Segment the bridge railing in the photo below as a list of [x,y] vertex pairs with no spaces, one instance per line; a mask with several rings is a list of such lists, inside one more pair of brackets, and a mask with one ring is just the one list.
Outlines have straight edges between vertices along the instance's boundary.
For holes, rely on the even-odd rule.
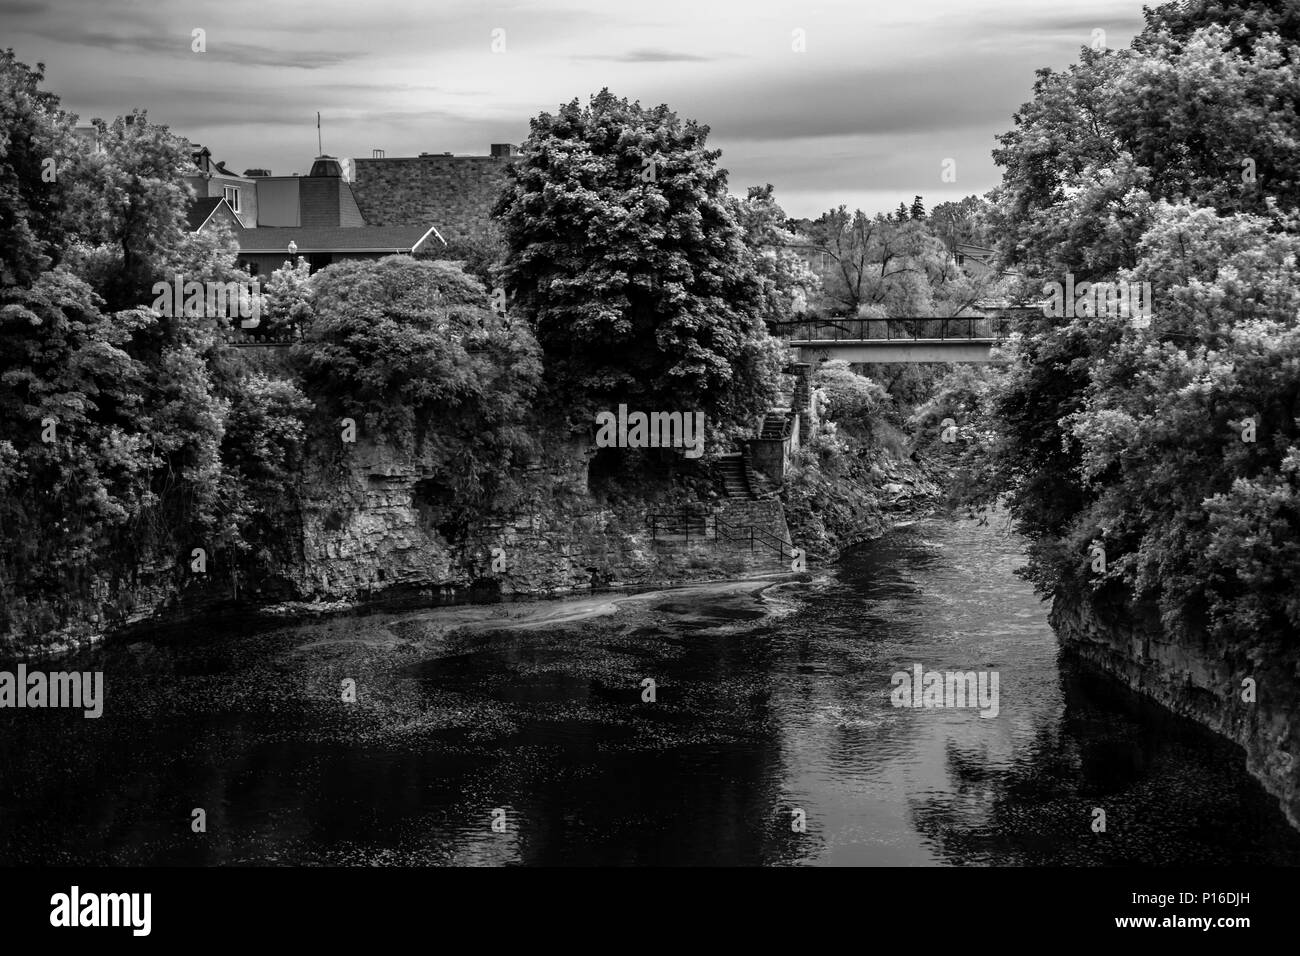
[[793,342],[832,341],[888,341],[1001,339],[1009,332],[1010,320],[1003,317],[972,316],[966,317],[845,318],[823,318],[773,323],[773,332]]

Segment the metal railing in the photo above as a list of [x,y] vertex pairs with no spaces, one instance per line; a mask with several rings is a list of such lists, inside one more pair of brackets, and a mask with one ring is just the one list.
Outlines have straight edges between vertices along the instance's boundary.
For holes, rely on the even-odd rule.
[[697,540],[708,539],[708,515],[706,511],[683,508],[675,510],[651,513],[646,516],[650,527],[652,540],[657,541],[661,538],[675,538],[682,537],[689,544],[693,529]]
[[684,508],[647,514],[652,540],[671,539],[682,539],[687,546],[692,539],[702,542],[711,540],[739,547],[747,545],[752,554],[761,548],[772,550],[781,558],[794,557],[796,551],[780,537],[764,529],[747,526],[731,525],[720,515],[712,515],[707,511]]
[[834,342],[941,340],[996,340],[1004,338],[1010,330],[1010,318],[981,316],[940,318],[922,317],[890,318],[823,318],[771,323],[773,333],[793,342]]
[[773,550],[783,559],[788,556],[794,558],[795,550],[787,546],[783,539],[763,529],[750,526],[739,528],[728,527],[727,523],[720,516],[715,523],[715,536],[720,539],[726,539],[729,543],[743,545],[747,541],[753,554],[759,545]]

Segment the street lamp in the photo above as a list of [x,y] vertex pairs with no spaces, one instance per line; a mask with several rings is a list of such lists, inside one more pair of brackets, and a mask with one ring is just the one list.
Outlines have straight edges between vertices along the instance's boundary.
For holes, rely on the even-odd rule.
[[287,249],[291,257],[296,256],[298,248],[296,242],[291,240],[288,245]]

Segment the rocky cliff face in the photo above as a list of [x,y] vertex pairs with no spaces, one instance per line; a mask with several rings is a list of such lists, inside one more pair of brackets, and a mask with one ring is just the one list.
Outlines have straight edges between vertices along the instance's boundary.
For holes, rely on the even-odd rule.
[[357,444],[342,468],[317,458],[306,483],[303,504],[303,559],[294,576],[301,599],[356,601],[406,593],[419,600],[438,600],[469,595],[544,595],[586,590],[594,587],[654,585],[733,574],[743,570],[779,570],[778,555],[721,549],[705,537],[651,536],[645,503],[630,503],[605,508],[587,492],[587,466],[594,450],[586,440],[551,444],[544,458],[523,478],[529,490],[528,502],[508,515],[489,516],[467,528],[450,530],[437,525],[437,500],[427,500],[422,488],[427,475],[420,462],[396,454],[386,446]]
[[1246,753],[1248,770],[1278,799],[1292,824],[1300,829],[1300,648],[1261,643],[1232,647],[1199,634],[1168,634],[1150,606],[1105,604],[1085,595],[1064,595],[1054,598],[1050,620],[1065,650],[1180,714],[1191,717],[1241,745]]
[[[0,579],[0,650],[54,652],[96,639],[113,630],[146,624],[173,627],[190,620],[211,623],[247,617],[259,607],[279,605],[286,610],[335,609],[372,602],[436,603],[581,592],[592,588],[654,586],[730,577],[753,572],[790,571],[790,559],[767,547],[722,543],[704,533],[705,524],[690,534],[651,534],[647,511],[660,507],[630,500],[608,507],[587,492],[587,469],[594,450],[587,441],[551,442],[544,456],[522,479],[528,499],[508,515],[489,516],[469,527],[448,527],[425,462],[383,444],[358,443],[344,448],[314,449],[298,486],[286,489],[274,522],[284,537],[261,556],[257,570],[230,568],[231,555],[212,554],[206,574],[191,574],[171,555],[141,560],[136,568],[105,570],[67,588],[56,600],[28,601]],[[789,547],[790,538],[779,503],[771,500],[728,516],[730,526],[753,522]]]

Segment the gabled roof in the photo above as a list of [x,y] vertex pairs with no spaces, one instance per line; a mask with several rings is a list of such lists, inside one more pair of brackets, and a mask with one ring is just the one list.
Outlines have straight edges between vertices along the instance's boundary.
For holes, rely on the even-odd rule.
[[289,242],[296,242],[298,254],[326,252],[415,252],[432,236],[441,237],[433,226],[354,226],[350,227],[265,227],[240,230],[237,234],[241,254],[286,253]]
[[[192,232],[200,231],[214,216],[218,219],[227,218],[236,230],[242,229],[242,225],[238,218],[224,198],[220,197],[203,197],[193,201],[187,211],[187,219],[189,227]],[[219,212],[220,208],[225,207],[224,212]]]

